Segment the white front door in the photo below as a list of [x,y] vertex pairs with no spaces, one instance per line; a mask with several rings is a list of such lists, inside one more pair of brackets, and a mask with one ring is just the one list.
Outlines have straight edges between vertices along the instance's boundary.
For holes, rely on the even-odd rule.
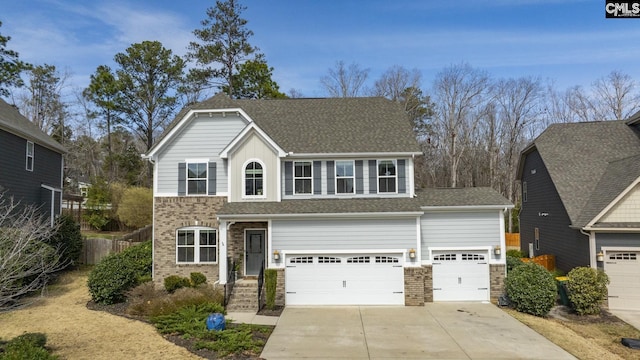
[[489,300],[489,274],[488,253],[485,251],[443,251],[433,252],[432,273],[433,271],[433,301],[484,301]]
[[629,310],[640,310],[640,270],[640,251],[607,251],[605,256],[604,269],[609,278],[610,282],[608,286],[608,304],[610,309]]
[[286,257],[285,284],[286,297],[284,302],[288,305],[404,305],[404,272],[401,254],[366,255],[356,254],[349,255],[333,254],[324,255],[291,255]]

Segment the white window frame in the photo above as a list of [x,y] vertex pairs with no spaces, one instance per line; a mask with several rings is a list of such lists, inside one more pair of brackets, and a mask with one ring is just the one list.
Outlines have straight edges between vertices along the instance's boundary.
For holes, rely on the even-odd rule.
[[[242,198],[249,199],[263,199],[267,197],[267,170],[264,162],[258,159],[248,159],[243,165],[241,170],[242,174],[241,173],[242,179]],[[260,164],[262,168],[262,195],[247,195],[246,190],[246,170],[247,166],[254,162]]]
[[[356,190],[355,177],[355,161],[351,160],[337,160],[334,165],[335,181],[335,194],[340,195],[348,195],[355,194]],[[350,176],[338,176],[338,163],[351,163],[352,175]],[[338,181],[341,179],[351,179],[352,183],[352,192],[339,192]]]
[[[186,227],[180,228],[176,230],[176,255],[175,259],[177,264],[217,264],[219,257],[218,251],[219,247],[218,233],[217,229],[208,227],[196,227],[192,226],[190,227]],[[200,245],[200,231],[213,231],[215,235],[215,245]],[[201,248],[215,248],[216,261],[200,261],[200,252]],[[178,244],[180,232],[193,232],[194,240],[194,245],[182,245]],[[179,261],[179,248],[193,248],[194,257],[193,261]]]
[[[293,181],[294,195],[312,195],[313,193],[313,162],[311,161],[294,161],[293,166]],[[310,169],[310,175],[309,177],[303,176],[297,177],[296,174],[296,164],[308,164]],[[296,182],[298,180],[309,180],[310,184],[310,190],[308,193],[298,192],[297,193],[297,189]]]
[[[208,188],[209,184],[208,183],[209,171],[208,166],[209,168],[209,163],[208,159],[196,159],[192,160],[186,160],[186,168],[185,181],[186,179],[185,187],[186,187],[185,191],[187,196],[202,196],[208,194]],[[189,165],[198,165],[203,163],[205,167],[205,173],[204,178],[189,178]],[[205,186],[203,193],[190,193],[189,188],[189,181],[201,181],[204,180]]]
[[34,162],[35,144],[31,141],[27,141],[26,144],[26,150],[25,169],[28,171],[33,171],[34,167]]
[[[377,161],[376,167],[377,181],[378,193],[387,194],[398,194],[398,173],[397,160],[393,159],[382,159]],[[379,172],[379,167],[381,162],[392,162],[395,169],[395,175],[387,175],[381,176]],[[392,191],[381,191],[380,182],[381,179],[390,179],[395,178],[395,189]]]

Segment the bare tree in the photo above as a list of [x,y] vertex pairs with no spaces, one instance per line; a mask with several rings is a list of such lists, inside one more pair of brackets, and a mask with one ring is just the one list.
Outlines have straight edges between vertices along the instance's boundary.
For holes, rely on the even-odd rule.
[[382,74],[380,78],[373,84],[375,85],[371,95],[385,97],[393,101],[398,101],[402,99],[407,88],[420,88],[421,80],[421,74],[418,69],[408,70],[401,66],[394,65]]
[[65,268],[68,264],[63,262],[60,257],[60,249],[53,248],[45,242],[56,233],[56,228],[49,226],[49,221],[40,215],[34,206],[23,206],[3,194],[0,194],[0,311],[5,311],[25,304],[24,296],[44,288],[52,273]]
[[335,66],[335,68],[328,69],[328,74],[322,77],[320,81],[322,85],[327,91],[330,97],[341,97],[345,98],[350,97],[356,97],[361,96],[364,92],[364,84],[368,77],[369,69],[363,69],[358,65],[353,63],[347,67],[343,61],[338,61]]
[[595,81],[592,85],[593,96],[597,105],[596,109],[594,109],[595,115],[599,120],[622,120],[628,118],[640,109],[640,92],[637,91],[637,84],[629,75],[617,71],[613,71],[606,76]]
[[474,133],[478,123],[478,115],[486,99],[487,91],[489,87],[489,77],[485,72],[474,68],[467,64],[461,64],[447,67],[436,75],[433,87],[433,96],[435,105],[434,126],[438,134],[445,153],[450,177],[449,186],[458,187],[458,170],[463,156],[468,144],[469,136]]

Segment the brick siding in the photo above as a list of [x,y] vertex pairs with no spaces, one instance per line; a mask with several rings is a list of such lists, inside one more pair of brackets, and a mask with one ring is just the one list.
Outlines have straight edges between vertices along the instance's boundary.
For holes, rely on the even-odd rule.
[[433,281],[432,266],[430,265],[425,265],[421,268],[423,268],[424,290],[424,302],[433,302]]
[[404,281],[405,303],[406,306],[424,306],[425,294],[423,267],[408,267],[404,269]]
[[506,265],[502,264],[490,264],[490,301],[493,303],[497,303],[499,297],[503,294],[504,290],[504,281],[506,269]]

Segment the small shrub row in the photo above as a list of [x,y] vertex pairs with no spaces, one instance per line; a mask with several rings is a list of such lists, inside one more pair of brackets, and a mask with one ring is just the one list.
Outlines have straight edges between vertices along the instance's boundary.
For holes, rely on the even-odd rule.
[[206,283],[206,277],[204,274],[197,272],[190,273],[190,278],[182,277],[177,275],[173,275],[169,276],[164,279],[164,286],[166,290],[170,293],[174,292],[178,289],[188,287],[197,287],[202,284]]
[[525,253],[523,251],[515,249],[509,249],[511,250],[507,250],[506,255],[508,257],[520,258],[524,258],[525,257]]
[[266,297],[266,308],[272,311],[275,307],[275,303],[277,280],[277,271],[274,269],[266,269],[264,272],[265,283]]
[[607,285],[609,281],[608,277],[603,270],[598,270],[588,267],[578,267],[571,270],[567,275],[568,279],[566,283],[568,294],[572,309],[579,315],[593,315],[600,314],[601,310],[601,305],[607,295]]
[[128,300],[130,304],[126,312],[131,315],[149,317],[154,317],[162,315],[166,315],[177,310],[182,307],[207,303],[222,303],[224,295],[221,291],[216,290],[209,286],[200,286],[196,288],[181,288],[168,295],[163,291],[156,290],[154,284],[149,282],[140,285],[131,290],[128,294]]
[[96,265],[89,275],[88,280],[89,291],[94,302],[105,304],[111,304],[124,301],[126,292],[140,283],[151,279],[152,257],[152,249],[151,240],[141,244],[129,247],[119,254],[113,254],[106,257]]
[[45,347],[46,341],[46,335],[42,333],[25,333],[5,343],[0,343],[0,360],[53,360],[58,359],[58,357],[49,353]]
[[505,280],[505,289],[510,301],[518,311],[531,314],[537,316],[545,316],[556,303],[557,295],[557,285],[551,273],[542,266],[535,263],[525,263],[515,267],[509,272]]

